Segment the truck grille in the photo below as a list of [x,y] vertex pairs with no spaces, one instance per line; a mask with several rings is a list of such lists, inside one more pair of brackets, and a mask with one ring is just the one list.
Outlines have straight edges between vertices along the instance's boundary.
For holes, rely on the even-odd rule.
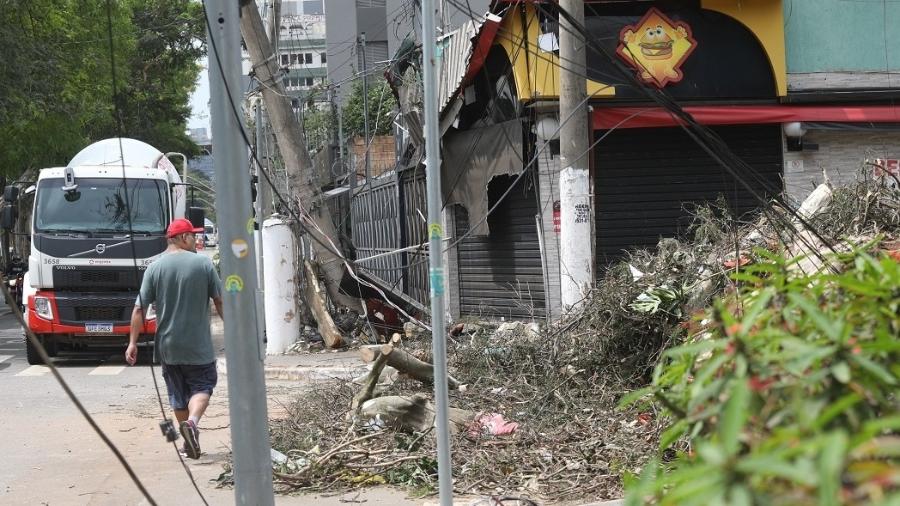
[[138,290],[144,274],[144,270],[137,271],[133,268],[111,267],[98,267],[71,269],[61,269],[57,267],[53,271],[53,284],[55,290],[104,291]]
[[121,325],[129,323],[136,298],[138,293],[110,293],[101,295],[84,293],[69,292],[56,294],[56,307],[59,313],[60,323],[78,325],[88,322],[109,322]]
[[107,322],[119,321],[124,320],[123,307],[97,308],[92,308],[76,307],[75,312],[78,320],[86,322],[98,321]]

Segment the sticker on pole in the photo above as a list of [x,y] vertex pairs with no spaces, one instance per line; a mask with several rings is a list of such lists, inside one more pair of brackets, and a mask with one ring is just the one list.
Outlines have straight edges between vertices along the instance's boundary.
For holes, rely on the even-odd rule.
[[224,284],[224,288],[227,292],[234,293],[242,291],[244,287],[244,283],[241,277],[233,274],[226,277]]
[[433,223],[428,226],[429,232],[429,237],[433,239],[441,239],[443,234],[443,230],[441,225],[437,223]]
[[242,259],[248,256],[249,252],[249,245],[246,240],[241,239],[237,239],[231,242],[231,248],[233,253],[237,258]]
[[429,272],[430,274],[430,280],[431,294],[432,296],[443,295],[445,290],[444,289],[444,280],[443,269],[439,269],[431,268]]
[[246,226],[247,228],[248,234],[252,236],[256,227],[256,222],[255,220],[252,216],[248,221]]

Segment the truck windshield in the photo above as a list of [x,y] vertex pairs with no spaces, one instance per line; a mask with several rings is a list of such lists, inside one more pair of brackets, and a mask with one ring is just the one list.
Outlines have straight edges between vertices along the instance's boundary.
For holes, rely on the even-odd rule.
[[168,211],[166,184],[163,180],[143,179],[131,179],[127,180],[107,178],[77,178],[77,189],[73,191],[62,191],[63,178],[50,178],[39,181],[34,222],[36,231],[55,232],[106,232],[165,233]]

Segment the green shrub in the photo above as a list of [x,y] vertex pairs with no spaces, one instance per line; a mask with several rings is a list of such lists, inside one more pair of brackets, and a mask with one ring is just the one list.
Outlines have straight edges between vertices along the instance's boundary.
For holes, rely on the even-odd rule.
[[684,344],[666,351],[655,371],[653,385],[623,399],[623,404],[649,398],[664,406],[672,422],[660,440],[663,459],[652,462],[628,484],[628,504],[652,503],[685,505],[900,504],[900,416],[897,393],[900,366],[900,265],[888,256],[874,257],[860,250],[838,257],[843,268],[840,274],[826,272],[808,276],[796,274],[788,261],[764,251],[756,252],[763,260],[732,276],[742,288],[718,301],[713,308],[689,323],[689,337]]

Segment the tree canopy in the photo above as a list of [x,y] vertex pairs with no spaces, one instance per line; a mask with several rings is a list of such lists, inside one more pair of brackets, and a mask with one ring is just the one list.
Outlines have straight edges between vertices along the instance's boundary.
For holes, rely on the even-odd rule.
[[119,134],[116,118],[116,103],[121,121],[121,135],[145,141],[163,151],[181,151],[190,156],[198,149],[185,132],[190,111],[189,102],[200,68],[198,60],[205,52],[205,26],[201,4],[190,0],[122,0],[111,2],[100,0],[0,0],[0,61],[0,173],[14,178],[28,169],[63,165],[86,144]]
[[[368,83],[368,118],[370,135],[384,135],[392,133],[392,118],[397,107],[396,100],[385,79],[381,77],[376,78],[372,77]],[[343,111],[345,135],[349,138],[364,134],[364,107],[362,79],[355,81]]]

